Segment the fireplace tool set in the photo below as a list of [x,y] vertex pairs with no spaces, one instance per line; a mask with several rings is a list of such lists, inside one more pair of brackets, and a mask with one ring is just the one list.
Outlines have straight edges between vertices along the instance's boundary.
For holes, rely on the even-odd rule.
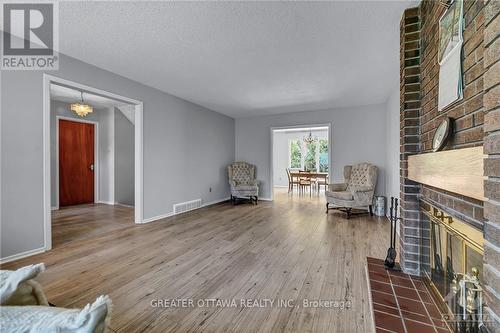
[[397,255],[396,248],[395,250],[396,237],[397,221],[401,219],[397,217],[398,213],[398,199],[391,196],[390,217],[390,221],[391,225],[390,232],[390,245],[387,252],[387,256],[384,262],[385,268],[389,270],[400,271],[399,265],[397,265],[395,260]]

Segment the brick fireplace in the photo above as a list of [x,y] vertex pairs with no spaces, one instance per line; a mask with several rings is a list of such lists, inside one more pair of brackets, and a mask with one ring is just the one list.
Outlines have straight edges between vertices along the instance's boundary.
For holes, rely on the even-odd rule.
[[[500,118],[500,38],[500,2],[495,0],[483,1],[464,1],[464,17],[465,23],[462,66],[464,89],[464,98],[439,112],[437,107],[439,74],[439,65],[437,60],[438,32],[438,21],[446,9],[442,2],[423,0],[418,7],[407,9],[403,15],[400,26],[400,86],[401,90],[400,129],[400,180],[401,215],[403,219],[400,226],[400,257],[401,265],[406,273],[419,275],[423,273],[422,264],[429,260],[431,242],[429,218],[420,212],[420,201],[424,201],[482,232],[484,237],[484,258],[482,270],[487,308],[487,314],[491,320],[487,327],[493,332],[500,332]],[[433,135],[438,125],[446,117],[454,118],[454,128],[446,150],[474,147],[483,147],[486,158],[484,162],[484,174],[487,178],[484,184],[485,201],[475,199],[412,181],[408,177],[408,156],[431,152]]]

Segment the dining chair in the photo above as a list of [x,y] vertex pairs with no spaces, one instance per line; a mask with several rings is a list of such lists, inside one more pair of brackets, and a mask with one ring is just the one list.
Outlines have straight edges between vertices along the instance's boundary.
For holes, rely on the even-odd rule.
[[300,182],[296,177],[292,176],[292,175],[289,168],[286,168],[286,170],[288,178],[288,193],[292,192],[293,194],[293,189],[294,185],[295,185],[299,186]]
[[[310,182],[311,180],[311,185],[314,191],[316,189],[317,185],[317,180],[318,178],[311,174],[311,176],[309,178]],[[316,173],[317,171],[317,169],[315,168],[305,170],[308,171],[310,173]]]
[[310,197],[312,193],[312,188],[311,175],[310,171],[307,171],[299,170],[299,175],[300,173],[299,180],[299,185],[300,193],[304,193],[304,189],[307,187],[309,187]]
[[323,186],[324,186],[326,192],[328,186],[329,180],[328,181],[328,176],[327,174],[324,178],[319,176],[316,182],[317,186],[317,191],[319,195],[319,193],[322,185]]

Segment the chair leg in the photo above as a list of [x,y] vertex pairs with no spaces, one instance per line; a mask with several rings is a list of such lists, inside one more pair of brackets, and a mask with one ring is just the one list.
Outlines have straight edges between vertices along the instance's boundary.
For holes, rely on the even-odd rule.
[[327,201],[326,206],[326,213],[328,213],[329,208],[329,204]]
[[351,217],[351,208],[347,208],[346,212],[347,214],[347,219],[350,219]]
[[373,215],[372,205],[369,205],[369,210],[370,216],[374,216]]

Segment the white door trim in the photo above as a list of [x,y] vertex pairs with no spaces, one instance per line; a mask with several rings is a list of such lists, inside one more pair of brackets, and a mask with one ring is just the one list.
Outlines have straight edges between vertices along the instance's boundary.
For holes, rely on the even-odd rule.
[[55,153],[56,157],[55,161],[56,165],[55,172],[55,188],[52,190],[55,191],[56,197],[56,205],[52,208],[59,209],[60,205],[59,188],[60,181],[59,174],[59,120],[64,120],[83,123],[92,124],[94,127],[94,203],[99,202],[99,190],[100,178],[99,143],[99,124],[97,121],[93,121],[62,116],[56,116],[56,149]]
[[135,163],[135,210],[134,208],[135,215],[134,220],[136,224],[143,223],[143,122],[143,105],[142,101],[137,100],[115,94],[111,92],[92,87],[44,73],[43,76],[43,171],[43,185],[44,223],[44,249],[49,251],[52,247],[51,222],[51,172],[50,131],[50,84],[53,83],[64,86],[99,95],[134,105],[135,107]]
[[327,127],[328,131],[327,138],[328,136],[328,155],[329,163],[328,172],[328,176],[331,181],[332,177],[332,145],[333,141],[332,128],[332,123],[322,123],[320,124],[305,124],[285,126],[271,126],[270,129],[270,174],[269,182],[270,186],[270,201],[274,200],[273,168],[274,144],[274,131],[277,130],[289,129],[300,128],[304,128]]

